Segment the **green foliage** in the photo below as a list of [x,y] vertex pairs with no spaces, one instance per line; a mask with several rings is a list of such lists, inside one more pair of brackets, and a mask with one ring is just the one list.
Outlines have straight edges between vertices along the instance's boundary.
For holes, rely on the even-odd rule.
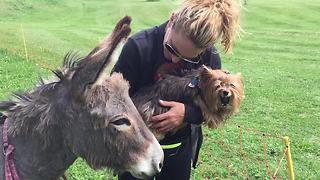
[[[223,67],[233,72],[241,72],[245,78],[246,97],[239,114],[230,119],[221,130],[210,130],[205,128],[205,141],[202,149],[198,168],[193,171],[192,179],[269,179],[265,165],[263,136],[244,131],[242,139],[244,155],[240,150],[240,138],[238,125],[280,136],[289,136],[291,140],[291,148],[296,179],[320,179],[320,157],[320,136],[318,128],[320,127],[320,55],[319,51],[320,43],[319,29],[320,1],[316,0],[251,1],[247,0],[247,4],[243,5],[241,22],[244,32],[237,42],[232,55],[222,55]],[[180,1],[156,1],[152,2],[133,0],[128,1],[122,0],[112,1],[92,0],[94,1],[48,0],[2,0],[0,6],[0,98],[4,99],[9,96],[11,91],[28,90],[37,82],[39,75],[47,77],[50,73],[49,69],[54,69],[61,65],[64,54],[71,50],[80,51],[82,55],[87,52],[112,29],[117,20],[124,15],[131,15],[133,19],[133,33],[138,31],[164,22]],[[102,170],[97,172],[90,169],[83,160],[78,159],[66,174],[71,179],[109,179],[113,177],[108,171]],[[266,154],[273,174],[282,156],[284,148],[283,142],[276,138],[266,138],[267,144]],[[286,160],[284,160],[278,174],[283,180],[288,178]],[[26,52],[24,45],[26,41]]]

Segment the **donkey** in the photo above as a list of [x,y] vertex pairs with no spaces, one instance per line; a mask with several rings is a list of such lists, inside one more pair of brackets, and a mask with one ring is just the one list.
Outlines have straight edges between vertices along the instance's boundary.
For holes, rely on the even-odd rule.
[[[108,77],[104,71],[110,60],[110,57],[120,41],[126,38],[130,32],[131,18],[127,16],[120,20],[111,34],[85,57],[81,58],[73,53],[67,54],[64,59],[64,69],[53,71],[57,77],[54,81],[46,82],[42,79],[39,85],[30,92],[15,94],[16,100],[0,101],[0,109],[6,113],[7,118],[5,124],[8,123],[8,142],[15,147],[12,155],[18,176],[22,179],[42,180],[47,179],[59,179],[78,156],[82,158],[94,169],[108,168],[116,173],[127,171],[137,178],[146,178],[160,172],[163,160],[163,152],[157,140],[144,123],[128,94],[129,84],[118,72]],[[4,155],[0,155],[0,179],[4,179],[4,168],[5,160]],[[1,134],[0,141],[0,148],[3,149],[3,139]],[[1,131],[5,130],[5,126],[1,126]]]

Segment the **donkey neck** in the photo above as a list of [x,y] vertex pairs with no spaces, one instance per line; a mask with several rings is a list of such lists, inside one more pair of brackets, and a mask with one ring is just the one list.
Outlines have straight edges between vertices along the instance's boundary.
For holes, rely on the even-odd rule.
[[[9,143],[13,145],[15,149],[13,153],[15,166],[21,179],[31,179],[35,180],[52,179],[57,179],[62,176],[69,166],[75,161],[76,157],[71,151],[64,143],[62,137],[57,139],[53,142],[46,146],[48,147],[43,147],[43,143],[41,143],[41,138],[34,134],[22,134],[13,135],[8,132],[8,138]],[[1,126],[0,148],[3,149],[3,141],[2,132],[3,126]],[[4,164],[4,156],[2,155],[0,159],[1,164]],[[4,175],[3,168],[2,167],[0,171]]]

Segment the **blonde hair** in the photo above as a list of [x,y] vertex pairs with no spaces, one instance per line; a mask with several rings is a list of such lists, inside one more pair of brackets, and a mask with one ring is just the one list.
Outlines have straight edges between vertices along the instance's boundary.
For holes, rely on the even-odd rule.
[[179,10],[175,12],[175,16],[173,22],[173,29],[177,30],[181,30],[190,38],[197,48],[207,48],[213,46],[216,42],[220,40],[223,47],[226,52],[231,52],[234,43],[235,37],[238,33],[240,29],[239,20],[239,7],[235,0],[185,0]]

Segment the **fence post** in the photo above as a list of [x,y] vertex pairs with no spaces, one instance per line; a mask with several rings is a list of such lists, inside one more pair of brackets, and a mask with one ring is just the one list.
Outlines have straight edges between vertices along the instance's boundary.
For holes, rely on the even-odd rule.
[[288,148],[287,151],[287,156],[288,170],[289,178],[290,180],[294,180],[295,179],[294,175],[293,164],[291,154],[290,145],[290,141],[288,136],[284,136],[286,137],[283,137],[284,142],[287,148]]

